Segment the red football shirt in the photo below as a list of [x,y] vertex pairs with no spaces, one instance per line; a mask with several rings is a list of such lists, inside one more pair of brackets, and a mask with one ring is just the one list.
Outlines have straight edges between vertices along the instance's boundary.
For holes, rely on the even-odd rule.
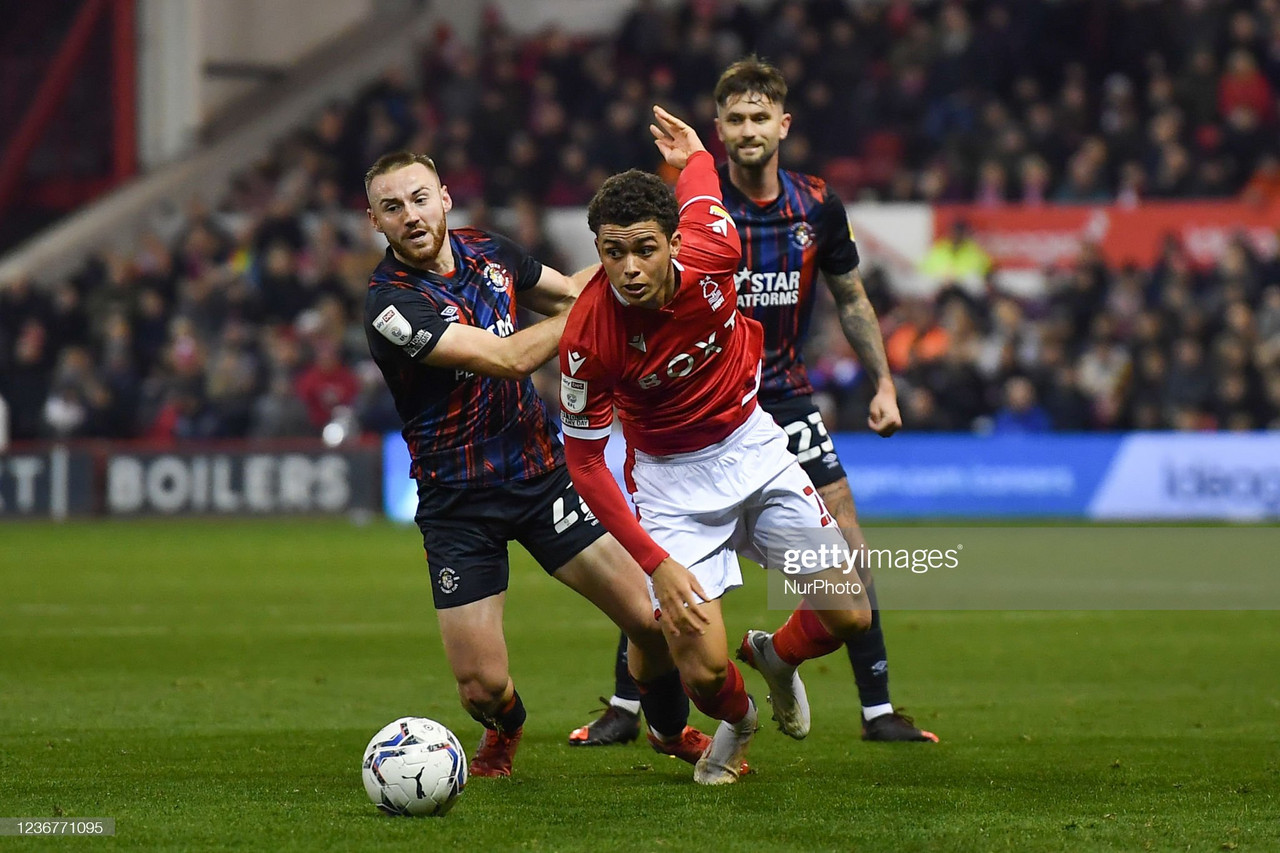
[[735,278],[742,247],[732,219],[723,207],[719,179],[710,153],[692,155],[676,186],[682,249],[673,261],[678,284],[670,302],[658,310],[628,306],[601,269],[586,286],[571,311],[560,346],[562,422],[566,438],[566,458],[576,486],[592,510],[649,573],[668,555],[636,523],[604,462],[604,450],[616,406],[629,448],[660,456],[701,450],[723,439],[744,423],[755,407],[763,340],[761,325],[737,312]]

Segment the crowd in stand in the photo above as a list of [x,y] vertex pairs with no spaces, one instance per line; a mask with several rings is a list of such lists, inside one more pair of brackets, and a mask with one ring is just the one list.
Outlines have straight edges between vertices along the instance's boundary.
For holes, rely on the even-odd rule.
[[[945,287],[934,300],[896,300],[879,270],[868,275],[868,288],[884,321],[887,354],[897,382],[904,423],[917,431],[1011,432],[1178,429],[1183,431],[1280,429],[1280,256],[1261,257],[1239,236],[1211,269],[1196,269],[1184,247],[1170,239],[1154,269],[1108,267],[1097,247],[1087,246],[1071,266],[1051,272],[1044,298],[1021,301],[999,291],[988,276],[987,287],[977,294],[959,287]],[[810,348],[811,378],[831,404],[840,429],[859,429],[865,416],[867,390],[837,328],[829,328]]]
[[[8,404],[12,438],[105,437],[163,440],[317,435],[335,417],[372,432],[400,427],[359,327],[367,276],[380,253],[364,223],[362,172],[381,153],[404,146],[432,153],[458,207],[481,226],[502,209],[502,229],[552,265],[565,266],[540,230],[540,208],[586,203],[605,175],[658,165],[645,125],[653,101],[691,118],[713,143],[711,90],[722,67],[752,49],[779,65],[791,84],[792,133],[782,147],[784,166],[824,175],[843,197],[1005,205],[1109,201],[1130,206],[1150,198],[1241,197],[1264,202],[1280,197],[1280,3],[1275,0],[1017,0],[959,3],[784,0],[763,8],[731,0],[690,0],[676,7],[638,0],[615,34],[574,38],[557,29],[519,38],[491,11],[473,39],[442,28],[423,50],[419,68],[391,70],[351,103],[333,104],[237,178],[213,209],[192,203],[177,234],[151,234],[132,254],[103,254],[66,282],[0,282],[0,394]],[[1280,426],[1280,266],[1240,240],[1210,269],[1197,268],[1174,242],[1153,269],[1113,269],[1087,248],[1072,269],[1053,271],[1043,299],[1018,300],[990,286],[980,293],[948,287],[934,300],[899,300],[883,271],[863,269],[882,319],[908,430],[1254,429]],[[819,311],[808,353],[815,383],[840,429],[865,428],[864,386],[830,312]]]

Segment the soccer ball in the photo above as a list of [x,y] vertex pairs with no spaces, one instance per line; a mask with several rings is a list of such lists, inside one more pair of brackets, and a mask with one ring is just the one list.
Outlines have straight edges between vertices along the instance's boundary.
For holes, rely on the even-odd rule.
[[442,816],[448,812],[464,788],[467,778],[467,759],[457,737],[441,723],[421,717],[403,717],[387,725],[376,734],[365,749],[362,767],[364,786],[372,802],[389,815],[418,816]]

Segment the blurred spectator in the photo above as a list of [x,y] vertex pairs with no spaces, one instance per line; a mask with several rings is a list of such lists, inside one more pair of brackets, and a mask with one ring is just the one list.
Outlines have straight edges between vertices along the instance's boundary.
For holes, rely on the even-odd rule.
[[1213,376],[1205,362],[1202,345],[1194,338],[1185,337],[1174,343],[1173,358],[1166,382],[1164,395],[1166,405],[1175,411],[1184,410],[1200,411],[1210,403],[1214,390]]
[[1048,387],[1044,395],[1044,407],[1049,416],[1054,429],[1061,431],[1083,431],[1093,427],[1090,400],[1080,388],[1077,368],[1070,362],[1062,362],[1053,368],[1047,383]]
[[1019,164],[1020,174],[1020,196],[1019,201],[1023,204],[1033,206],[1042,206],[1048,199],[1049,188],[1051,184],[1051,173],[1047,163],[1043,157],[1033,154],[1029,154],[1022,158]]
[[992,265],[991,258],[973,237],[969,222],[958,218],[951,226],[948,233],[934,242],[921,265],[921,271],[941,288],[956,287],[977,298],[984,294],[986,276]]
[[309,420],[317,433],[331,420],[336,407],[353,405],[360,391],[359,377],[341,361],[338,346],[330,340],[322,339],[315,345],[315,361],[301,373],[296,382],[297,393],[306,408]]
[[35,439],[43,434],[42,412],[50,389],[54,359],[45,326],[38,318],[27,318],[14,337],[13,353],[9,368],[0,380],[3,384],[3,393],[9,408],[11,441]]
[[1269,153],[1262,156],[1247,181],[1241,194],[1242,200],[1261,207],[1280,201],[1280,156],[1274,153]]
[[1123,394],[1130,378],[1131,356],[1125,348],[1115,340],[1114,325],[1106,315],[1095,317],[1089,339],[1078,361],[1079,372],[1078,383],[1080,390],[1090,398],[1095,423],[1110,428],[1118,427],[1123,410]]
[[[367,432],[380,433],[399,432],[403,425],[396,409],[392,395],[376,364],[370,360],[362,361],[357,369],[361,385],[360,391],[354,407],[358,423]],[[555,378],[555,388],[558,395],[559,379]]]
[[902,389],[904,428],[911,431],[922,432],[951,431],[959,429],[960,425],[947,412],[940,410],[933,392],[925,387],[908,387]]
[[947,334],[933,319],[931,305],[917,300],[905,304],[900,312],[899,321],[885,339],[886,354],[891,368],[895,374],[904,372],[911,367],[936,360],[946,352],[949,342]]
[[279,374],[270,379],[266,393],[254,400],[248,435],[254,438],[290,438],[316,435],[317,431],[312,425],[307,408],[297,393],[293,384],[286,375]]
[[999,160],[986,160],[981,164],[978,180],[978,185],[975,191],[974,202],[980,206],[987,207],[1000,207],[1006,202],[1008,195],[1008,177],[1004,166]]
[[993,432],[998,434],[1047,432],[1053,427],[1048,413],[1036,402],[1036,393],[1034,385],[1024,376],[1013,376],[1006,380],[1004,387],[1004,404],[995,414],[993,421]]
[[1218,96],[1218,112],[1222,118],[1227,118],[1240,109],[1249,110],[1263,126],[1270,124],[1275,116],[1274,94],[1270,84],[1258,68],[1255,56],[1244,48],[1235,48],[1227,58],[1227,67],[1219,83]]

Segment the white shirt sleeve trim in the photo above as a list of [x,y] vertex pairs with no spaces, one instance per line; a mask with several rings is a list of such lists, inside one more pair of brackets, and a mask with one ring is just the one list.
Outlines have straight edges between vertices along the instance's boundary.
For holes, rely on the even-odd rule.
[[681,206],[679,213],[683,214],[684,210],[693,203],[700,200],[706,200],[718,205],[723,205],[723,200],[715,196],[705,195],[700,195],[688,200],[685,204]]
[[586,429],[568,426],[562,423],[562,427],[564,434],[582,440],[591,440],[608,439],[612,431],[611,426],[606,426],[595,429]]

